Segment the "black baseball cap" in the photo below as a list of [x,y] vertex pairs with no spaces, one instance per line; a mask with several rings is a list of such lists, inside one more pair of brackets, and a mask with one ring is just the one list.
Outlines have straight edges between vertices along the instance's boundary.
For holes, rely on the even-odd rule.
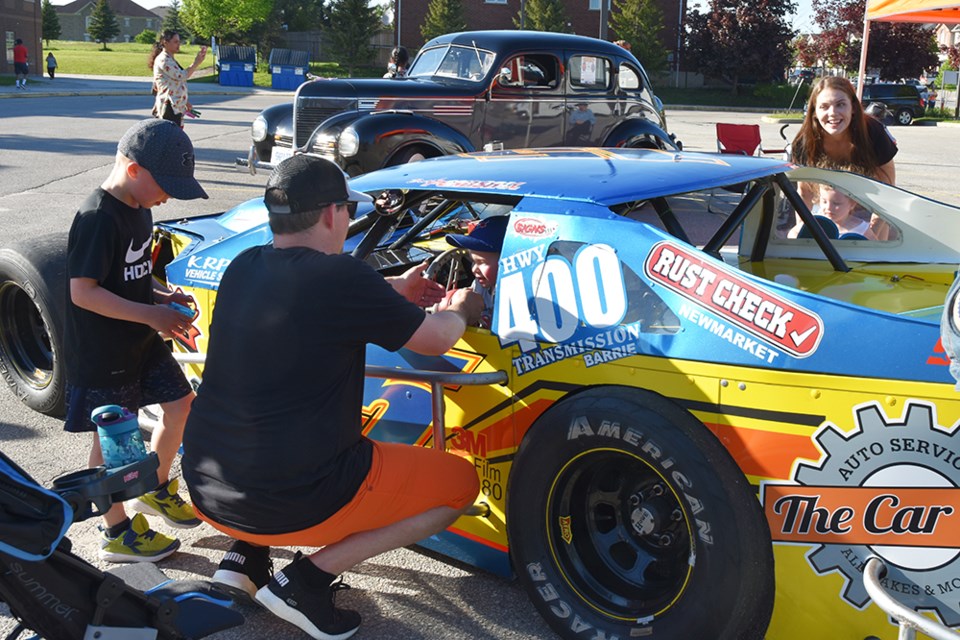
[[346,176],[336,164],[329,160],[315,156],[299,154],[285,160],[275,167],[267,183],[264,198],[265,205],[269,213],[274,214],[302,213],[317,210],[329,204],[348,202],[372,202],[373,198],[363,193],[350,189]]
[[446,241],[453,246],[473,251],[496,253],[501,251],[506,231],[509,216],[501,215],[482,219],[467,235],[453,234],[446,236]]
[[173,122],[161,119],[151,119],[141,121],[129,129],[119,141],[118,152],[148,170],[156,182],[170,197],[181,200],[188,200],[209,197],[194,176],[195,162],[194,148],[187,134]]

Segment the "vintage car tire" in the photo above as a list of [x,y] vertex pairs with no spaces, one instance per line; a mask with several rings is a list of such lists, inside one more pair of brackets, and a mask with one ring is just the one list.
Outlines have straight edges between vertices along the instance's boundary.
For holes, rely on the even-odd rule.
[[415,145],[402,149],[392,156],[386,166],[395,166],[423,160],[438,155],[435,151],[432,153],[422,146]]
[[63,417],[65,405],[65,367],[62,356],[66,277],[66,257],[67,239],[64,234],[54,234],[22,242],[0,250],[0,377],[22,402],[35,411],[54,417]]
[[762,640],[772,613],[774,593],[773,559],[770,535],[754,491],[721,444],[696,418],[668,399],[648,391],[607,385],[582,392],[552,406],[527,433],[514,461],[508,487],[507,528],[513,566],[533,602],[550,626],[563,638],[607,637],[706,638],[713,640]]

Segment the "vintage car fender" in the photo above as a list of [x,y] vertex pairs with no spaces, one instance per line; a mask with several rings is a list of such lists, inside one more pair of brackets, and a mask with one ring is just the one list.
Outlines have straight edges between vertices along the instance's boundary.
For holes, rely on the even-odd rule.
[[345,157],[338,147],[338,155],[347,173],[354,176],[394,164],[401,164],[406,161],[405,153],[417,150],[425,151],[424,156],[429,157],[474,151],[474,146],[467,137],[455,129],[434,119],[418,115],[408,111],[385,111],[362,115],[348,126],[356,133],[358,141],[357,153]]
[[647,146],[642,142],[646,139],[653,139],[661,141],[661,149],[681,150],[681,146],[676,141],[674,137],[648,120],[640,118],[630,118],[617,125],[604,142],[603,147],[640,147]]
[[257,157],[253,160],[261,160],[265,161],[271,158],[271,151],[275,143],[275,136],[280,135],[287,138],[292,138],[293,132],[293,103],[284,103],[271,106],[265,109],[258,115],[258,119],[262,118],[265,123],[266,137],[260,141],[253,140],[252,148]]

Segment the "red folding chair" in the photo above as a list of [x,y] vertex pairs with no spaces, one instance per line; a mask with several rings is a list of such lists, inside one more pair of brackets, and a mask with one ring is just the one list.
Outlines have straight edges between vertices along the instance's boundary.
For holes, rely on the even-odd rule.
[[764,149],[762,145],[759,125],[749,124],[716,123],[717,142],[718,152],[724,154],[738,154],[751,156],[765,154],[783,154],[785,149]]
[[[785,149],[774,149],[770,150],[764,149],[762,145],[759,125],[751,124],[716,123],[717,143],[718,152],[722,154],[735,154],[751,156],[766,154],[783,154]],[[712,204],[714,192],[712,189],[707,204],[707,212],[713,213]],[[741,193],[746,184],[735,185],[736,189],[729,187],[725,190]]]

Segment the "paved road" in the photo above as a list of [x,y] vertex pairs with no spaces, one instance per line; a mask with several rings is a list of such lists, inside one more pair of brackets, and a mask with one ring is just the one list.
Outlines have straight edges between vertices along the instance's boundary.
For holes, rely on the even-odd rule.
[[[67,229],[77,205],[108,173],[118,138],[131,123],[148,114],[150,101],[147,82],[60,77],[53,83],[27,90],[32,96],[12,95],[13,88],[1,88],[0,122],[0,246],[43,233]],[[366,561],[346,576],[355,589],[344,595],[341,602],[359,610],[365,621],[356,637],[381,639],[488,638],[540,639],[553,637],[517,584],[470,568],[435,559],[421,551],[403,549]],[[262,194],[266,176],[252,176],[234,169],[231,163],[247,149],[249,123],[262,108],[290,97],[288,92],[193,90],[192,97],[204,117],[186,124],[197,148],[198,176],[212,197],[209,201],[171,202],[154,211],[159,220],[222,211],[239,202]],[[8,393],[0,391],[0,438],[4,451],[46,484],[62,473],[79,468],[86,455],[87,442],[61,432],[61,423],[29,412]],[[893,129],[902,147],[897,160],[900,183],[910,189],[960,205],[960,196],[954,186],[960,128],[911,127]],[[183,550],[161,564],[164,572],[175,579],[211,576],[227,540],[203,527],[182,534]],[[671,127],[691,150],[715,150],[714,122],[756,123],[761,117],[755,113],[667,110]],[[301,637],[290,627],[256,608],[246,608],[247,624],[242,628],[217,635],[221,638]],[[77,554],[95,561],[96,522],[85,522],[70,530]],[[778,124],[761,123],[763,140],[771,147],[778,139]],[[0,633],[9,632],[14,623],[0,604]],[[282,565],[292,556],[292,551],[278,550],[274,558]]]

